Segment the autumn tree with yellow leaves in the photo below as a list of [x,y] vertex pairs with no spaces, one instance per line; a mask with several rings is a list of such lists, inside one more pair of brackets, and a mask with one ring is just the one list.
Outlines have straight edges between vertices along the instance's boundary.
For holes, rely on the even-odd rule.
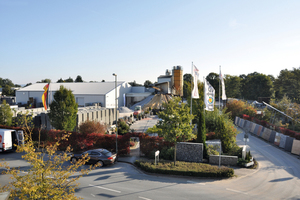
[[10,198],[24,199],[78,199],[80,198],[75,196],[75,190],[78,186],[77,180],[91,170],[92,166],[84,170],[78,171],[78,168],[84,164],[88,159],[87,155],[84,156],[82,160],[72,164],[70,163],[68,153],[72,150],[69,146],[64,153],[57,154],[57,148],[62,140],[67,140],[71,133],[67,133],[60,138],[57,138],[57,142],[42,149],[42,151],[37,151],[33,144],[31,137],[31,131],[28,127],[25,135],[25,145],[16,147],[18,153],[24,152],[23,159],[30,163],[30,167],[27,172],[23,173],[17,168],[11,168],[4,162],[0,162],[0,167],[6,167],[4,174],[10,175],[11,181],[9,184],[0,187],[0,192],[8,191],[10,194]]

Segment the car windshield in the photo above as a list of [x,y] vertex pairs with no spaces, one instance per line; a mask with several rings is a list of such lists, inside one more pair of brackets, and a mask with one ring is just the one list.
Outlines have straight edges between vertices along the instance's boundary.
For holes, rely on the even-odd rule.
[[107,150],[103,150],[101,153],[107,156],[111,156],[113,154]]

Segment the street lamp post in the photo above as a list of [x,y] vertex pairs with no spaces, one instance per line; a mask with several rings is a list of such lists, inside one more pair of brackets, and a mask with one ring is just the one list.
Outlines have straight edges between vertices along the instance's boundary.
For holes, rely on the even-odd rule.
[[116,129],[115,135],[116,133],[116,155],[118,152],[118,130],[117,123],[118,119],[117,114],[118,101],[117,94],[117,74],[113,73],[112,75],[115,76],[115,109],[116,123],[116,127],[115,131]]

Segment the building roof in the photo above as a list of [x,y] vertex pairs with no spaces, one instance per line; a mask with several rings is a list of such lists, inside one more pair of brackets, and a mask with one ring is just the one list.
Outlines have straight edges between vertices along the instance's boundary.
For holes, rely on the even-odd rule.
[[[59,90],[59,87],[62,85],[66,88],[71,90],[72,91],[74,95],[93,94],[101,95],[102,94],[106,94],[111,91],[115,89],[115,83],[116,82],[112,81],[110,82],[91,82],[87,83],[83,82],[69,83],[50,83],[49,90],[49,92]],[[48,83],[36,83],[23,88],[22,88],[16,92],[38,91],[37,92],[45,91],[43,90],[44,86]],[[119,86],[126,82],[124,81],[120,81],[116,83],[118,87]]]
[[172,78],[173,75],[160,75],[158,78],[158,79],[163,78]]

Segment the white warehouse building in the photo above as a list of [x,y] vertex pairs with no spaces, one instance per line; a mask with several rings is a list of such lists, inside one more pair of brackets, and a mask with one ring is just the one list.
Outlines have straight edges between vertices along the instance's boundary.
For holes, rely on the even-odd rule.
[[[66,88],[71,90],[77,102],[79,107],[82,107],[96,105],[106,108],[115,108],[115,82],[92,82],[88,83],[82,82],[77,82],[75,83],[50,83],[48,95],[49,101],[53,101],[53,97],[56,91],[58,91],[61,85]],[[16,91],[16,104],[21,105],[29,104],[28,102],[32,103],[33,107],[43,107],[41,98],[44,92],[44,87],[47,83],[35,83]],[[117,89],[118,107],[124,106],[125,101],[123,97],[126,93],[131,93],[131,86],[127,82],[121,81],[117,81]]]

